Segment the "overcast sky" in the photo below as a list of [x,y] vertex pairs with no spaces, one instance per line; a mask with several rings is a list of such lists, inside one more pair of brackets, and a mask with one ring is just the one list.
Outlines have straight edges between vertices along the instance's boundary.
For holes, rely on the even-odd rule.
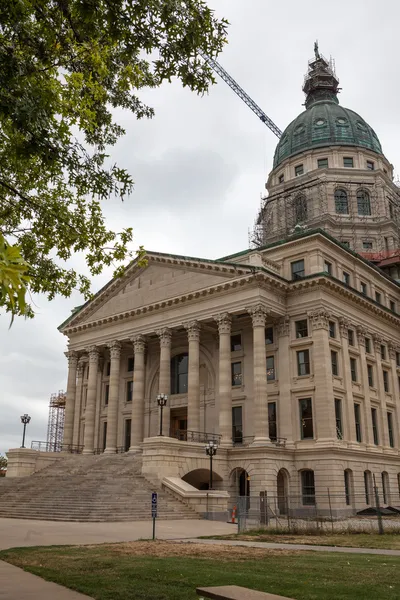
[[[137,122],[128,114],[121,115],[127,134],[112,151],[112,158],[130,171],[136,183],[134,194],[123,205],[114,201],[104,207],[109,225],[117,230],[129,224],[134,228],[137,244],[151,250],[210,258],[214,258],[245,249],[248,245],[248,229],[252,227],[272,162],[277,139],[223,81],[219,81],[205,98],[198,97],[176,82],[145,93],[145,98],[156,109],[154,120]],[[377,132],[386,156],[400,172],[400,131],[398,62],[400,55],[400,37],[398,33],[400,3],[396,0],[343,0],[334,2],[283,0],[276,2],[265,0],[209,0],[218,16],[229,19],[228,44],[218,60],[280,128],[284,129],[303,109],[304,98],[301,88],[308,61],[313,55],[313,43],[318,38],[321,54],[334,57],[342,91],[340,95],[341,104],[358,112]],[[57,327],[82,300],[78,295],[70,299],[56,299],[50,303],[41,297],[35,298],[37,315],[33,321],[17,320],[9,331],[9,317],[0,314],[0,453],[21,445],[20,415],[28,411],[32,419],[27,431],[27,448],[32,440],[46,440],[49,395],[66,387],[67,363],[64,354],[67,339],[57,331]],[[94,282],[96,290],[109,279],[109,272]]]

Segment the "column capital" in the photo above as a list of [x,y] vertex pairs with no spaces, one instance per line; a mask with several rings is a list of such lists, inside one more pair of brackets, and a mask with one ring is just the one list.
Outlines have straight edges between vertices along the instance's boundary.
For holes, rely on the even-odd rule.
[[200,337],[200,324],[198,321],[194,320],[183,324],[185,325],[183,327],[187,330],[188,336],[189,341],[199,341]]
[[267,317],[271,314],[269,310],[265,308],[262,304],[258,304],[254,306],[247,308],[247,312],[251,315],[253,327],[265,327]]
[[77,368],[78,360],[78,353],[75,351],[70,350],[66,352],[65,353],[66,358],[67,356],[68,364],[69,368]]
[[311,322],[313,330],[322,329],[328,330],[329,326],[329,321],[332,317],[331,313],[323,308],[321,308],[308,312],[308,316]]
[[365,328],[361,326],[357,326],[356,329],[358,341],[360,345],[365,347],[365,338],[369,336],[369,333],[366,328]]
[[134,349],[134,354],[144,353],[145,352],[146,344],[146,340],[144,336],[140,334],[136,336],[135,336],[131,339]]
[[290,319],[288,316],[284,316],[286,317],[281,318],[277,323],[278,336],[281,337],[288,336],[290,333]]
[[99,359],[100,351],[99,347],[95,346],[91,346],[86,349],[89,358],[89,362],[92,363],[97,363]]
[[380,352],[381,346],[384,342],[383,338],[378,334],[373,334],[372,336],[374,347],[376,352]]
[[110,355],[112,360],[119,359],[120,357],[122,346],[121,342],[117,341],[119,340],[114,340],[107,345],[110,351]]
[[348,339],[348,329],[349,329],[351,325],[351,321],[345,317],[341,317],[340,319],[339,317],[339,327],[340,333],[343,338]]
[[160,347],[171,347],[172,336],[172,332],[171,329],[167,328],[163,328],[158,330],[157,329],[156,333],[159,338],[160,342]]
[[228,312],[224,312],[217,315],[213,317],[216,322],[217,321],[219,334],[230,334],[231,332],[232,317]]

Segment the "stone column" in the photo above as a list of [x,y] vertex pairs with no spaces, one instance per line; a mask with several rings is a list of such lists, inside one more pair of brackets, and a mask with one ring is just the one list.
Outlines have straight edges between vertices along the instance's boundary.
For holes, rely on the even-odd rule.
[[77,352],[72,351],[65,353],[68,360],[68,374],[65,409],[64,429],[63,440],[63,447],[66,446],[66,450],[72,444],[74,417],[75,406],[76,386],[76,382],[78,358]]
[[279,398],[277,410],[278,428],[278,437],[287,439],[287,444],[291,444],[293,440],[292,405],[291,398],[290,349],[290,319],[285,317],[277,323],[277,329],[279,338],[278,355],[278,366],[279,370],[278,374],[279,384]]
[[394,405],[395,405],[393,419],[393,428],[395,448],[399,446],[400,441],[399,437],[400,433],[400,406],[399,383],[398,379],[397,370],[396,353],[400,351],[400,348],[392,343],[389,343],[388,349],[391,365],[392,393]]
[[80,428],[81,408],[82,396],[83,382],[84,362],[79,358],[77,369],[77,382],[75,398],[74,424],[73,429],[73,435],[72,444],[75,446],[79,445],[79,432]]
[[87,397],[85,415],[84,447],[83,454],[92,454],[94,449],[94,438],[95,418],[97,387],[97,375],[99,359],[99,348],[93,346],[88,349],[89,361],[89,369],[87,389]]
[[219,336],[219,432],[221,436],[221,446],[232,446],[232,393],[231,370],[231,347],[230,343],[231,337],[231,327],[232,317],[227,313],[223,313],[214,317],[218,324]]
[[267,310],[261,305],[257,305],[247,310],[252,317],[253,333],[253,368],[254,390],[254,438],[253,445],[263,445],[269,443],[268,411],[267,392],[267,379],[266,358],[265,335],[265,326],[267,314]]
[[140,445],[143,441],[144,433],[144,413],[145,391],[145,349],[146,345],[144,335],[138,335],[131,340],[134,347],[134,363],[133,384],[131,434],[131,445],[128,452],[136,452],[140,450]]
[[352,387],[349,347],[348,342],[348,330],[351,324],[349,320],[344,318],[339,318],[339,328],[341,337],[343,357],[343,371],[344,389],[347,390],[342,408],[343,438],[355,443],[356,443],[355,412],[354,414],[354,401]]
[[368,335],[367,330],[359,326],[356,328],[359,345],[361,374],[362,382],[362,387],[364,395],[364,400],[363,411],[364,419],[362,435],[362,440],[369,446],[374,447],[371,413],[371,407],[368,376],[367,365],[367,361],[365,347],[365,339]]
[[313,352],[313,367],[312,371],[315,384],[315,395],[313,408],[315,425],[314,432],[314,436],[317,442],[323,444],[327,442],[331,443],[337,439],[333,387],[333,380],[331,362],[331,354],[328,334],[330,313],[322,308],[309,312],[309,316],[312,328]]
[[200,390],[199,367],[199,356],[200,352],[199,348],[200,332],[200,325],[197,321],[193,321],[184,325],[188,333],[188,342],[189,348],[188,355],[188,431],[200,432]]
[[107,413],[107,433],[105,454],[111,454],[116,453],[117,445],[118,415],[120,376],[120,360],[122,344],[118,341],[113,341],[108,346],[110,350],[110,367],[109,390],[109,395]]
[[[172,331],[166,327],[156,332],[160,341],[160,356],[159,379],[159,393],[166,394],[168,395],[168,400],[166,405],[163,409],[163,433],[165,430],[165,435],[170,436],[170,410],[171,374],[171,345]],[[160,409],[158,412],[158,421],[160,418]]]
[[383,344],[383,340],[379,335],[373,334],[373,342],[375,351],[377,375],[379,407],[378,413],[380,414],[379,420],[380,424],[378,432],[378,440],[380,446],[389,447],[387,415],[386,398],[386,393],[384,388],[381,353],[381,345]]

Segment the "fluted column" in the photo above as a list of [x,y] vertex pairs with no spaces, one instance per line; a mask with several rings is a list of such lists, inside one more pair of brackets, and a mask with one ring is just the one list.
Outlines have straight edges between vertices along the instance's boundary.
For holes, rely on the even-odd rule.
[[144,335],[138,335],[131,340],[134,347],[134,362],[133,385],[132,407],[131,428],[131,445],[129,449],[130,452],[136,452],[140,449],[140,445],[143,441],[144,433],[144,412],[145,390],[145,349],[146,345]]
[[366,354],[365,347],[365,339],[368,334],[368,332],[363,328],[359,326],[356,328],[360,354],[360,361],[362,381],[362,387],[364,394],[363,412],[364,420],[364,430],[362,433],[362,439],[366,442],[368,446],[374,447],[371,412],[371,407],[369,385]]
[[349,347],[348,342],[348,330],[350,326],[350,320],[343,318],[339,318],[339,328],[341,337],[343,357],[343,369],[344,389],[346,390],[345,403],[343,407],[344,419],[343,427],[344,439],[356,443],[356,429],[355,424],[354,401],[352,387]]
[[107,413],[107,433],[105,454],[112,454],[116,452],[117,444],[118,416],[119,393],[120,381],[120,361],[122,344],[118,341],[113,341],[108,346],[110,350],[110,367],[109,390],[109,395]]
[[64,426],[63,445],[68,446],[72,444],[73,430],[75,406],[76,384],[78,357],[77,353],[74,351],[70,351],[65,354],[68,360],[68,373],[66,397],[65,413]]
[[[163,433],[165,430],[165,435],[170,436],[170,402],[171,380],[171,345],[172,331],[166,327],[156,332],[160,341],[160,355],[159,378],[159,393],[168,395],[168,400],[166,405],[163,409]],[[160,419],[160,410],[158,419]]]
[[265,328],[266,318],[268,313],[264,306],[257,305],[247,310],[252,317],[253,333],[253,353],[254,407],[254,438],[253,445],[263,445],[269,442],[268,412],[267,391],[267,376],[266,359],[265,336]]
[[388,430],[387,416],[386,395],[384,387],[383,375],[382,368],[381,347],[383,340],[379,335],[373,334],[373,340],[376,360],[378,391],[379,403],[379,412],[380,416],[379,421],[380,425],[378,433],[379,441],[379,446],[389,447]]
[[199,367],[199,355],[200,325],[197,321],[193,321],[184,325],[188,334],[188,344],[189,348],[188,357],[188,430],[199,432],[200,430],[200,390]]
[[223,313],[214,317],[218,324],[219,336],[219,432],[221,436],[221,446],[232,446],[232,393],[231,370],[231,348],[230,344],[231,334],[231,327],[232,317],[227,313]]
[[279,370],[278,374],[279,384],[278,421],[278,437],[287,439],[287,445],[293,443],[293,434],[291,392],[290,355],[290,318],[284,317],[277,323],[277,329],[279,337],[278,354],[278,366]]
[[82,454],[89,454],[93,453],[94,447],[95,410],[96,408],[97,382],[97,375],[99,359],[99,348],[93,346],[88,349],[89,361],[89,369],[87,391],[87,397],[85,415],[84,449]]
[[73,430],[73,434],[72,443],[74,446],[79,445],[79,437],[80,423],[81,411],[82,393],[83,383],[84,361],[80,358],[78,362],[77,371],[77,381],[75,399],[74,421]]

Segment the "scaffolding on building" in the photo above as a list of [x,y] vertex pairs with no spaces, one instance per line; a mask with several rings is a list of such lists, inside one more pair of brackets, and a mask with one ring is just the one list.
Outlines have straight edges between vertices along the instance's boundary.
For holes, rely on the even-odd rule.
[[62,447],[64,427],[66,396],[65,391],[60,391],[57,393],[52,394],[50,398],[47,434],[47,451],[54,452],[61,452]]

